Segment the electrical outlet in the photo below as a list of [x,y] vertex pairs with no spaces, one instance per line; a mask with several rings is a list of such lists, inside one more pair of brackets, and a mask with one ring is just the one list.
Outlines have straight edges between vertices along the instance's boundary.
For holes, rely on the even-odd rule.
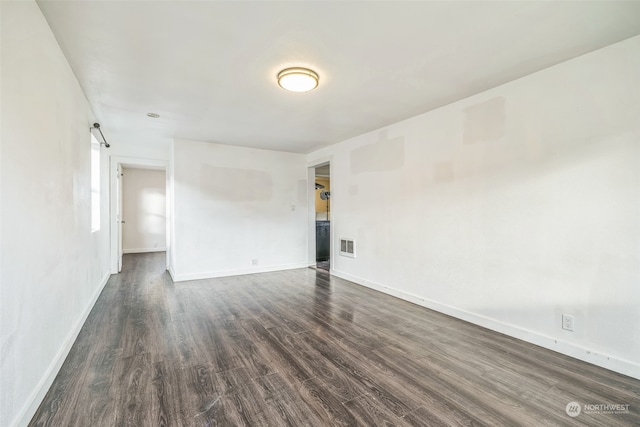
[[252,259],[252,265],[258,265],[258,259]]
[[572,315],[564,314],[562,316],[562,329],[566,330],[571,331],[573,332],[574,328],[574,318]]

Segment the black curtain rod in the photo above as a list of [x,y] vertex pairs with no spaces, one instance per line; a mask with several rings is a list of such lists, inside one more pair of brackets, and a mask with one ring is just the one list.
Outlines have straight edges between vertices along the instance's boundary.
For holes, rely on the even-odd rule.
[[100,124],[98,123],[94,123],[93,126],[93,128],[97,129],[99,132],[104,142],[105,147],[109,149],[110,145],[106,140],[100,128]]

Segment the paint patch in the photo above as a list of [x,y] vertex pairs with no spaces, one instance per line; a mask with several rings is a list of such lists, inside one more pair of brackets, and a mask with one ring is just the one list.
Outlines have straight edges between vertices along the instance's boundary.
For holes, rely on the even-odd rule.
[[405,162],[405,140],[404,136],[389,139],[386,130],[380,132],[379,137],[377,142],[355,149],[350,153],[351,173],[356,174],[367,172],[381,172],[401,169]]
[[222,200],[236,202],[242,202],[257,201],[262,202],[271,200],[273,195],[273,181],[271,175],[264,171],[219,167],[208,165],[203,165],[201,170],[200,183],[200,187],[205,196],[213,200]]
[[505,121],[505,99],[501,96],[476,105],[469,107],[464,110],[464,127],[463,142],[466,144],[472,144],[478,142],[486,142],[496,140],[500,138],[504,135]]
[[454,181],[454,176],[453,163],[449,161],[450,162],[439,162],[434,164],[434,181],[439,183],[450,182]]

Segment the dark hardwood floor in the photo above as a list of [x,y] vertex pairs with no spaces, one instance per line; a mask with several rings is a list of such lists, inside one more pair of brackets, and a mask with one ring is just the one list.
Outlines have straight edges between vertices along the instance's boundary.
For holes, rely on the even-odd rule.
[[[579,425],[594,426],[640,425],[640,382],[385,295],[310,269],[296,270],[174,284],[164,269],[164,253],[126,255],[123,272],[109,280],[48,394],[29,425],[34,426],[318,426],[433,426],[466,425],[511,426]],[[572,400],[584,404],[627,404],[629,409],[618,414],[590,413],[585,409],[574,419],[564,411]]]
[[322,270],[326,271],[330,271],[330,260],[325,260],[327,261],[317,261],[316,264],[316,268]]

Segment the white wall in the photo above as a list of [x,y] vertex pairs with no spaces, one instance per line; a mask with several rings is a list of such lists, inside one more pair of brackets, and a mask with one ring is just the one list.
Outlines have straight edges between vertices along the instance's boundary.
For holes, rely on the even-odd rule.
[[109,155],[113,157],[121,157],[147,159],[153,159],[167,161],[169,160],[170,146],[160,142],[157,144],[137,144],[130,142],[121,142],[117,139],[110,139],[106,124],[103,131],[107,140],[110,144]]
[[1,87],[1,177],[0,334],[0,426],[26,425],[49,387],[108,276],[108,254],[107,153],[102,147],[102,210],[100,231],[90,232],[90,127],[94,120],[87,101],[80,87],[36,3],[31,1],[1,2],[1,56],[2,64]]
[[[635,37],[447,106],[310,154],[309,164],[332,157],[332,227],[336,237],[351,237],[356,239],[357,259],[333,256],[334,274],[640,379],[640,71],[640,37]],[[575,332],[561,330],[561,313],[575,315]]]
[[305,155],[236,147],[218,144],[183,140],[175,140],[169,175],[174,209],[172,217],[173,241],[170,270],[175,280],[185,280],[307,266],[307,171]]
[[166,184],[165,171],[133,168],[123,168],[123,217],[125,221],[123,225],[123,253],[132,253],[162,251],[166,250]]

